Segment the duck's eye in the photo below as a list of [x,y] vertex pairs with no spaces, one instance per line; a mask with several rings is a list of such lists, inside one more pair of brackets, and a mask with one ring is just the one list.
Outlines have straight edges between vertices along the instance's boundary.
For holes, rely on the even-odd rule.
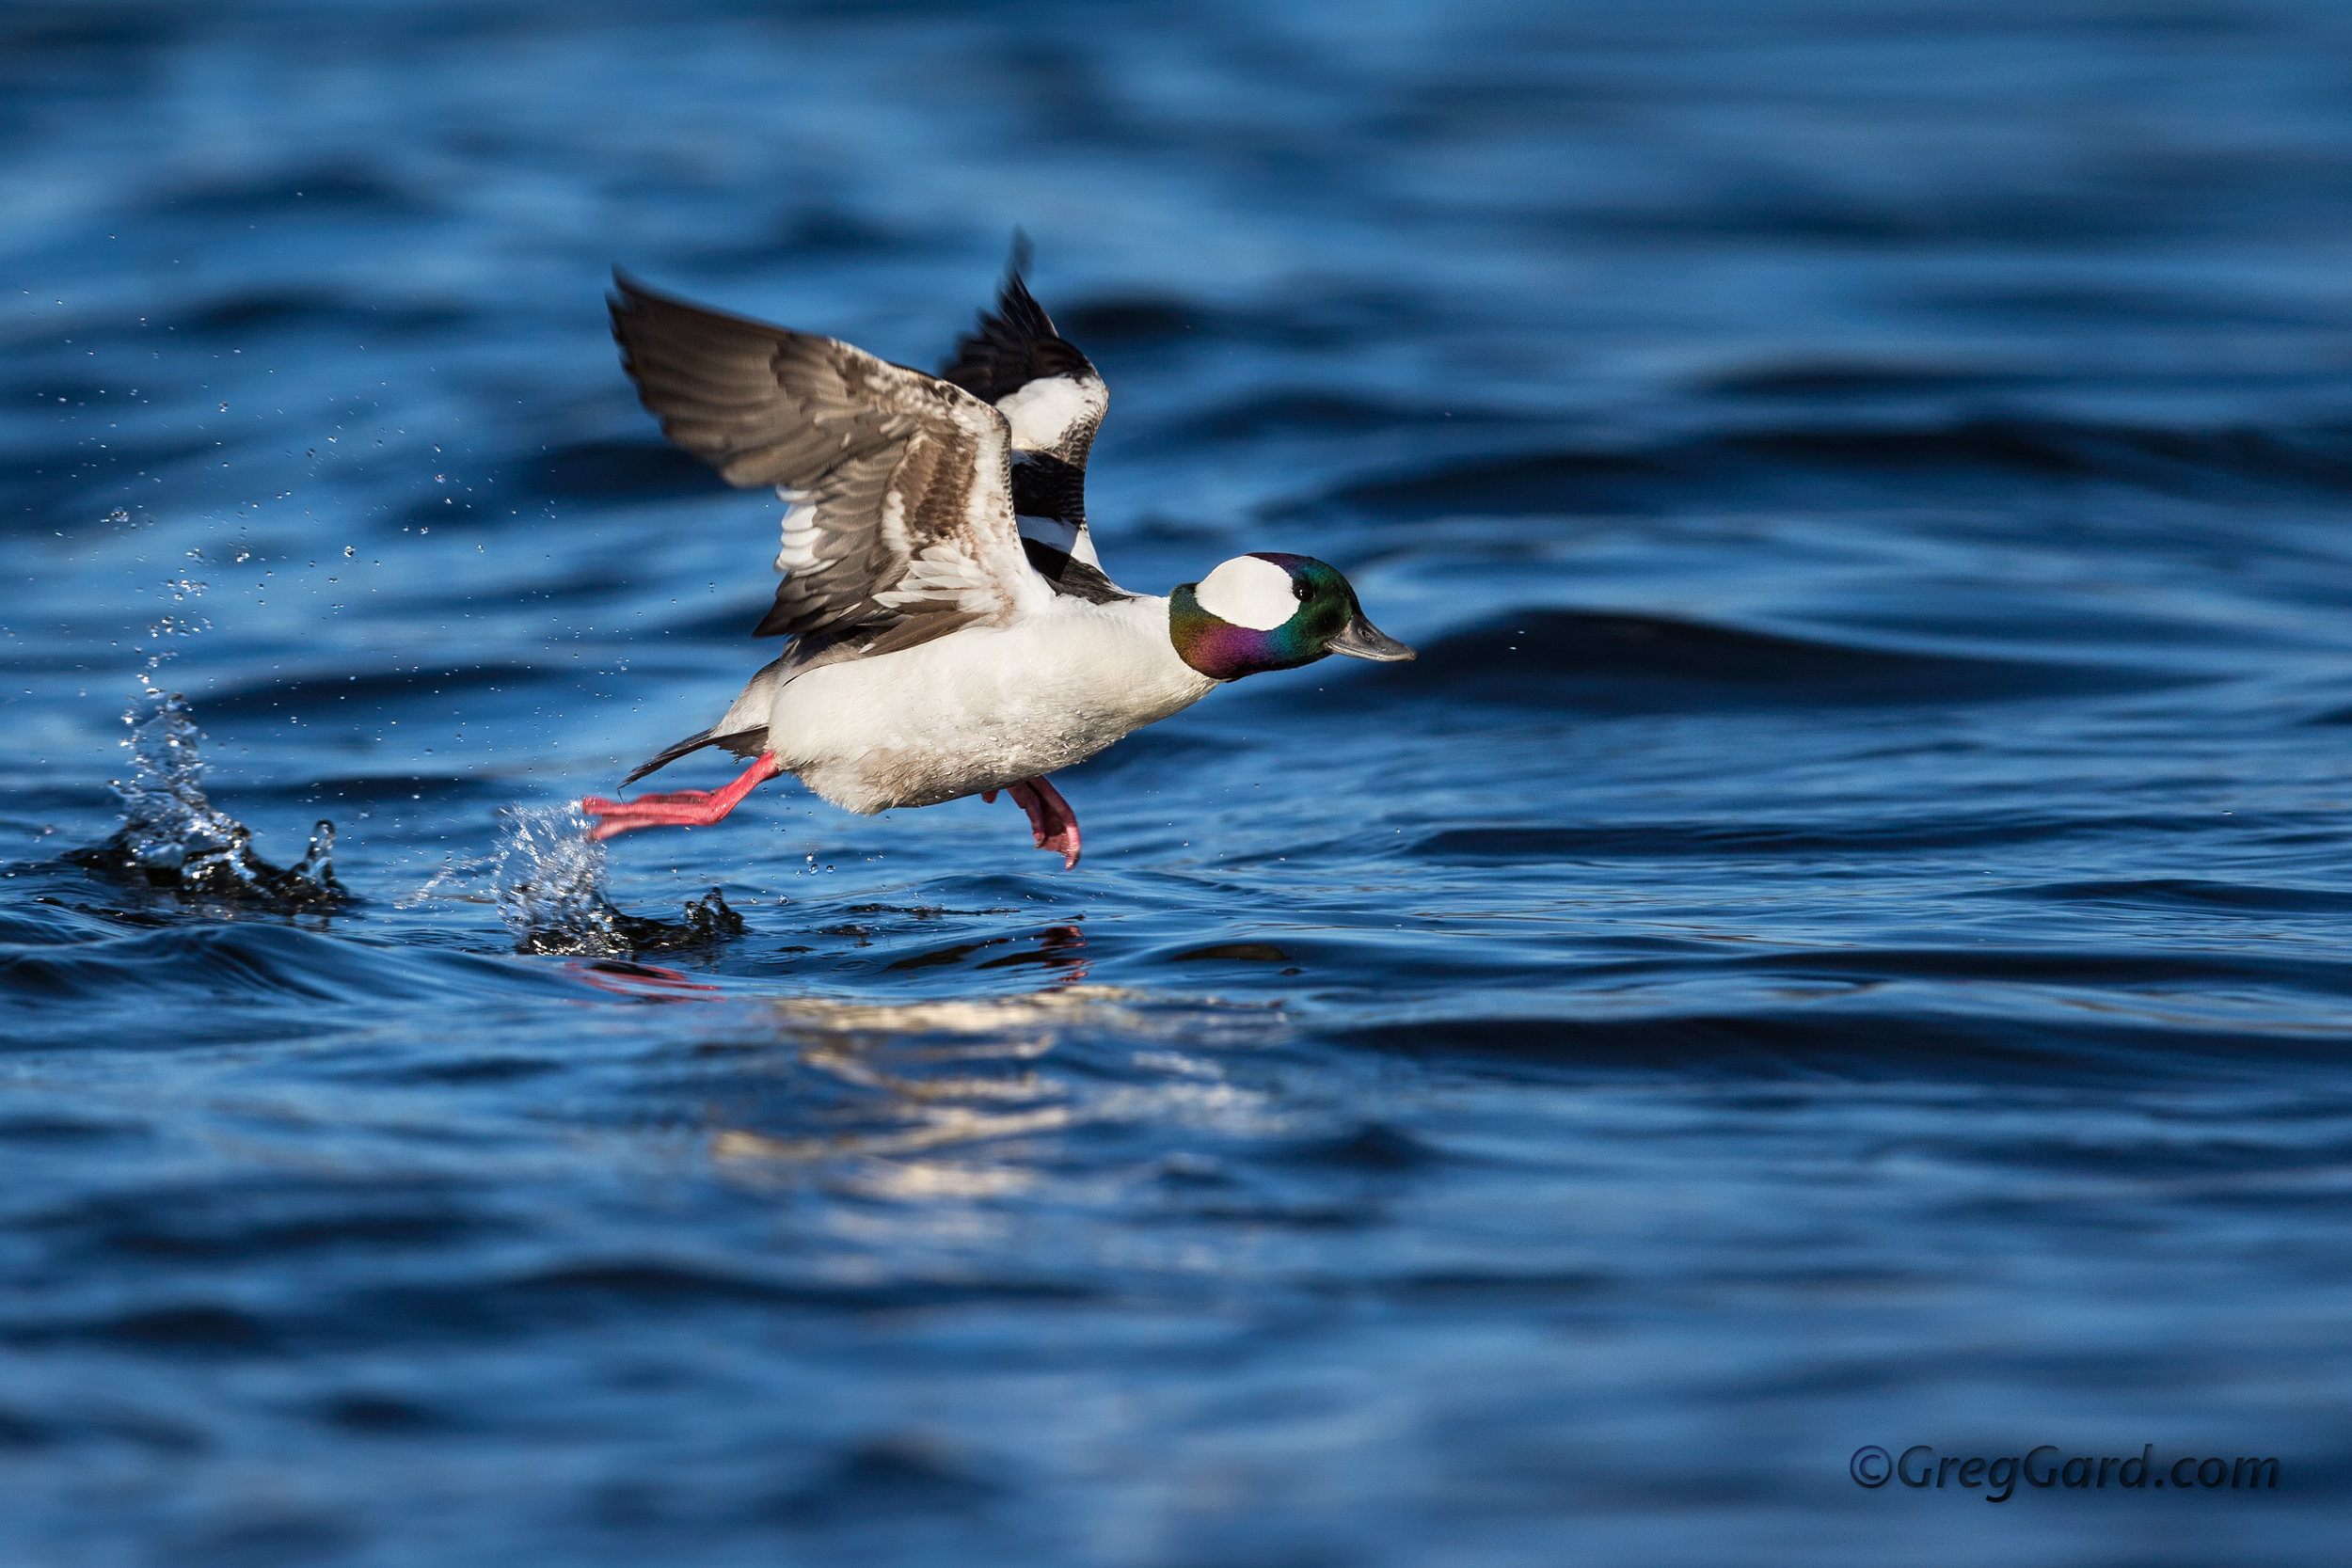
[[1310,600],[1313,595],[1313,589],[1309,583],[1302,581],[1294,581],[1293,588],[1294,597],[1302,602]]

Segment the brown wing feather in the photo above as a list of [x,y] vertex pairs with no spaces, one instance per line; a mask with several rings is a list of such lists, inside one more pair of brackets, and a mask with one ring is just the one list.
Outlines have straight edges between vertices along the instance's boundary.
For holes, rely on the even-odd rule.
[[671,440],[712,464],[730,483],[742,487],[774,485],[789,502],[777,565],[787,576],[758,634],[784,635],[866,627],[901,647],[1008,610],[1047,588],[1023,557],[1011,509],[1009,436],[1003,415],[951,383],[879,359],[843,342],[710,310],[653,293],[617,272],[611,314],[625,366]]

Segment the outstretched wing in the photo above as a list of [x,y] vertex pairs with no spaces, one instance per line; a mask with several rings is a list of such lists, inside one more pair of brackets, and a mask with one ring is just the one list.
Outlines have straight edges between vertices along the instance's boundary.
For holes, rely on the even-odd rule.
[[755,635],[829,634],[856,641],[860,655],[914,646],[968,624],[1003,619],[1050,593],[1025,559],[1013,517],[1008,421],[994,407],[948,382],[882,360],[840,341],[703,309],[653,292],[616,271],[611,309],[614,335],[642,401],[675,443],[708,462],[738,487],[774,486],[789,504],[775,565],[786,577]]
[[1107,388],[1090,360],[1059,333],[1025,284],[1029,250],[1025,237],[1016,234],[1014,251],[993,311],[981,313],[976,330],[962,338],[940,375],[996,407],[1006,417],[1011,438],[1013,503],[1029,561],[1059,591],[1097,599],[1126,596],[1103,576],[1085,514],[1084,477],[1089,448],[1107,407]]

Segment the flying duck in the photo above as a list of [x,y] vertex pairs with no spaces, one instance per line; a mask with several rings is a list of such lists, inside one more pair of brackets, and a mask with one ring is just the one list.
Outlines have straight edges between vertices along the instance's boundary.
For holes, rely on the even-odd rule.
[[1082,841],[1075,814],[1047,776],[1247,675],[1304,666],[1332,654],[1390,662],[1416,655],[1369,624],[1346,578],[1318,559],[1269,551],[1238,556],[1163,597],[1127,592],[1104,573],[1084,512],[1084,471],[1108,393],[1092,362],[1058,332],[1025,286],[1026,246],[1019,241],[995,302],[937,375],[883,361],[846,343],[701,308],[651,291],[616,269],[610,311],[624,367],[668,437],[741,488],[773,486],[785,501],[776,597],[754,635],[790,638],[783,655],[758,671],[717,722],[670,746],[628,775],[625,785],[707,746],[753,760],[724,787],[581,800],[598,841],[644,826],[716,824],[762,782],[788,771],[827,800],[860,815],[1008,791],[1027,814],[1036,844],[1078,864]]

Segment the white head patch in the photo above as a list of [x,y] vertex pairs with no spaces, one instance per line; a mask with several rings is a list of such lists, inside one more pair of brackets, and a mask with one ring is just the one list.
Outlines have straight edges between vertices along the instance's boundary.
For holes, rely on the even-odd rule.
[[1194,593],[1199,603],[1209,613],[1234,625],[1257,630],[1272,630],[1285,624],[1299,607],[1290,573],[1282,567],[1256,556],[1242,556],[1221,563],[1200,581]]
[[1058,445],[1071,429],[1089,416],[1099,419],[1106,404],[1101,381],[1091,378],[1082,380],[1066,374],[1034,379],[996,402],[1010,426],[1011,445],[1017,450],[1045,451]]

